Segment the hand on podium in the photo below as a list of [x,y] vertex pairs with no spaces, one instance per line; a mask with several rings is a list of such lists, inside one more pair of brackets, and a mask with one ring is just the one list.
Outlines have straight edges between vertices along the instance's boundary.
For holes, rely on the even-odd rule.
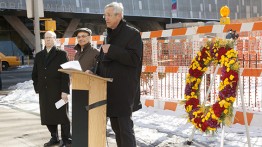
[[95,74],[90,70],[86,70],[85,72],[89,74]]

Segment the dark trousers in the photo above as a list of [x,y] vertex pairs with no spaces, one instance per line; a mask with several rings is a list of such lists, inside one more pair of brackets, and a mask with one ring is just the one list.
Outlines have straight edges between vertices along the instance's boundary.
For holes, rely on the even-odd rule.
[[[70,142],[72,137],[71,138],[70,128],[70,124],[61,124],[61,135],[63,142]],[[51,133],[51,137],[55,139],[59,140],[58,131],[58,125],[47,125],[47,127],[50,133]]]
[[134,131],[133,124],[133,120],[132,122],[131,116],[127,116],[129,117],[110,117],[111,126],[115,134],[117,145],[119,147],[136,147],[136,141]]

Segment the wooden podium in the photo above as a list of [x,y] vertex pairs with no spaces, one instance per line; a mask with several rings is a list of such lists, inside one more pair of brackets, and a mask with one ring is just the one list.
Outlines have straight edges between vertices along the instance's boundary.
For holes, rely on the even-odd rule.
[[72,147],[106,147],[106,99],[107,83],[108,81],[112,82],[112,79],[103,78],[98,76],[75,70],[71,70],[59,69],[59,71],[71,75],[72,89]]

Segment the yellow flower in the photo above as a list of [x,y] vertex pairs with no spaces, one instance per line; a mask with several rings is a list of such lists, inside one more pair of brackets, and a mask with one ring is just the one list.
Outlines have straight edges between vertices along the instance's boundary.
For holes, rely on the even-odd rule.
[[186,111],[189,112],[192,110],[192,105],[188,105],[186,108]]
[[219,89],[219,91],[222,91],[223,90],[225,86],[224,87],[223,82],[220,82]]
[[202,122],[205,122],[205,118],[204,119],[203,117]]
[[225,85],[229,85],[228,79],[227,77],[224,81],[224,85],[227,86]]
[[236,62],[234,60],[230,60],[229,64],[232,64]]
[[228,109],[226,109],[223,111],[226,115],[228,113]]
[[197,83],[198,85],[201,81],[201,79],[199,78],[197,78]]
[[207,129],[213,131],[215,131],[217,129],[215,128],[208,127]]
[[195,77],[193,77],[190,79],[191,83],[192,83],[197,80]]
[[202,71],[204,72],[207,71],[208,68],[206,67],[204,67]]
[[186,97],[185,95],[185,99],[188,100],[191,98],[191,97],[187,95]]
[[217,118],[215,114],[212,114],[212,119],[218,120],[218,116]]
[[197,112],[193,112],[194,117],[195,117],[199,114]]
[[186,85],[187,84],[191,83],[189,79],[187,77],[186,81]]
[[234,79],[234,76],[232,75],[230,75],[229,79],[232,80]]
[[201,52],[200,51],[197,53],[199,57],[200,55],[201,57]]
[[225,102],[224,105],[225,108],[228,108],[231,104],[227,102]]
[[220,107],[223,107],[225,103],[225,100],[223,100],[219,102]]
[[209,111],[206,116],[209,118],[211,114]]
[[236,98],[232,97],[228,98],[230,99],[230,101],[234,102]]

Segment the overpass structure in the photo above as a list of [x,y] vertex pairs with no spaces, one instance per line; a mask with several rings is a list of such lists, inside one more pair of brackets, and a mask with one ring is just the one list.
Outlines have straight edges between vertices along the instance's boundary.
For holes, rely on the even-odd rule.
[[[172,0],[114,0],[123,3],[125,18],[131,25],[133,25],[143,32],[148,31],[161,30],[166,29],[166,24],[182,22],[197,22],[218,21],[220,17],[219,10],[223,5],[227,5],[231,8],[230,19],[236,19],[262,16],[262,1],[258,0],[176,0],[177,8],[172,10]],[[44,12],[44,17],[56,20],[57,24],[57,32],[58,37],[71,37],[75,29],[79,27],[87,27],[93,30],[95,35],[99,35],[104,31],[105,27],[103,17],[104,6],[113,0],[43,0]],[[11,40],[15,42],[17,46],[23,50],[34,49],[34,43],[33,20],[26,17],[26,0],[0,0],[0,21],[1,25],[0,30],[0,37],[4,40]],[[40,27],[43,31],[44,26],[44,22],[40,22]]]
[[[220,19],[219,11],[222,5],[227,5],[230,7],[231,11],[230,17],[234,19],[256,17],[261,16],[262,12],[262,2],[259,0],[177,0],[177,8],[174,16],[177,18],[205,19]],[[172,0],[114,0],[123,3],[125,10],[125,16],[142,17],[146,17],[171,18],[172,16],[171,10]],[[43,0],[44,4],[44,8],[45,12],[57,12],[70,13],[95,14],[103,14],[104,6],[113,0]],[[0,11],[11,10],[26,10],[26,0],[0,0]]]

